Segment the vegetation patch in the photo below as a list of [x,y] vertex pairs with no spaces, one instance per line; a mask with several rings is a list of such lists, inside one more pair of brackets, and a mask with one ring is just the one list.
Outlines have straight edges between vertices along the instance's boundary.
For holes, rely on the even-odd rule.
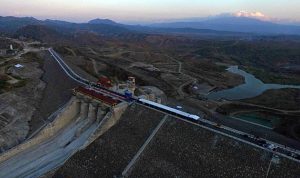
[[243,69],[249,73],[253,74],[254,76],[265,83],[274,83],[278,84],[295,85],[300,85],[300,77],[298,76],[291,75],[291,74],[288,76],[284,74],[276,74],[272,72],[264,70],[259,68],[251,67],[243,67]]
[[26,85],[28,81],[27,79],[22,79],[20,80],[16,83],[11,86],[15,88],[20,88]]
[[2,75],[0,75],[0,93],[3,93],[8,87],[8,81],[7,83],[8,78],[6,76]]
[[7,86],[7,81],[5,80],[1,80],[0,78],[0,93],[2,93],[2,90],[6,88]]
[[265,92],[261,95],[254,98],[242,100],[241,101],[253,104],[269,107],[277,109],[288,110],[300,110],[300,89],[280,89],[278,90],[269,90]]
[[10,78],[5,75],[0,75],[0,93],[2,93],[13,89],[14,88],[18,88],[23,87],[28,83],[28,79],[24,79],[20,77],[16,76],[13,77],[18,81],[13,83],[10,82]]
[[269,114],[271,113],[259,112],[251,112],[247,113],[243,113],[235,115],[234,116],[239,119],[244,120],[248,122],[254,123],[265,126],[271,128],[275,128],[279,123],[280,125],[280,120],[281,118],[277,116],[273,115]]
[[80,54],[80,51],[74,48],[72,48],[64,46],[58,46],[54,47],[54,50],[59,54],[63,56],[73,56],[72,50],[73,50],[75,54]]
[[38,62],[40,66],[43,64],[43,60],[39,53],[33,52],[29,52],[25,54],[24,54],[21,56],[24,60],[24,62]]

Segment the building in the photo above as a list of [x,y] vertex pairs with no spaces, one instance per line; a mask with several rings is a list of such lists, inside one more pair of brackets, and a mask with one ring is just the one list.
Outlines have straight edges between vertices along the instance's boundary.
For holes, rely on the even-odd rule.
[[0,49],[0,55],[4,56],[5,54],[6,56],[6,50]]
[[112,88],[113,87],[112,82],[110,79],[104,76],[100,77],[97,83],[97,84],[101,84],[100,85],[106,88]]
[[15,55],[17,52],[18,51],[9,49],[7,50],[6,51],[6,55]]
[[128,86],[128,90],[132,92],[130,93],[134,93],[136,88],[136,84],[135,77],[128,77],[128,81],[127,82]]

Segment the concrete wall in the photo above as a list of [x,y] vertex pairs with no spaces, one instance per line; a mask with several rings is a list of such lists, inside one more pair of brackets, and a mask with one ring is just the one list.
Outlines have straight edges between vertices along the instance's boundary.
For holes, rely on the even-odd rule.
[[0,155],[0,163],[10,158],[35,145],[47,140],[48,139],[53,136],[78,116],[80,109],[80,102],[77,98],[72,98],[66,108],[61,111],[53,122],[48,124],[44,129],[33,138],[9,150],[5,152]]
[[[84,148],[87,146],[108,130],[118,122],[122,115],[128,107],[128,103],[123,102],[111,109],[111,112],[108,112],[101,121],[97,130],[89,139],[89,141],[82,147]],[[99,115],[99,111],[101,112],[100,108],[99,110],[98,108],[98,114]],[[98,116],[97,117],[98,118],[100,116]],[[103,112],[102,113],[103,115]]]
[[124,112],[127,108],[128,107],[128,103],[120,103],[120,104],[113,108],[111,112],[108,113],[104,119],[105,119],[101,126],[101,128],[100,135],[101,135],[109,129],[118,122],[118,121]]

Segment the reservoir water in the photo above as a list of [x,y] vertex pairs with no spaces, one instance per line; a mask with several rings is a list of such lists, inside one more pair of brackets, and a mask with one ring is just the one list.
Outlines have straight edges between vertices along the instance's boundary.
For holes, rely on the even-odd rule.
[[274,89],[293,88],[300,89],[300,85],[291,85],[271,84],[266,84],[264,83],[253,75],[242,70],[237,67],[239,66],[230,66],[227,70],[227,71],[243,76],[245,80],[245,83],[230,89],[221,90],[221,91],[212,92],[208,95],[206,96],[210,99],[218,99],[223,98],[229,100],[237,100],[256,97],[257,96],[261,94],[267,90]]

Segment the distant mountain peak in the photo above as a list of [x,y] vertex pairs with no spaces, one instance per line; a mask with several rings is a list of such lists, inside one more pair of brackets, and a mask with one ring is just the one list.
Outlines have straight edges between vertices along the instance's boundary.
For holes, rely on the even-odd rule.
[[99,18],[91,20],[87,23],[92,24],[99,24],[114,25],[118,25],[118,23],[116,23],[116,22],[109,19],[102,19]]

